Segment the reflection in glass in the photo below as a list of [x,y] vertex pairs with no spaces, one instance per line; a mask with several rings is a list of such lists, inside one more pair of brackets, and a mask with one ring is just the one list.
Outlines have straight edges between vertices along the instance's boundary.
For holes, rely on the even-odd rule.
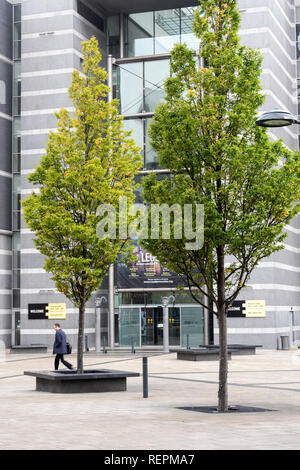
[[129,15],[128,20],[128,46],[127,57],[134,57],[146,55],[154,55],[154,43],[153,39],[154,35],[154,29],[153,12],[148,12],[144,13],[141,13]]
[[194,34],[193,30],[193,26],[194,12],[199,7],[191,7],[187,8],[181,8],[181,44],[185,43],[188,47],[194,50],[199,50],[199,41]]
[[180,344],[180,309],[177,307],[169,307],[169,344],[173,346],[179,346]]
[[120,346],[131,346],[133,341],[135,347],[140,345],[140,308],[122,308],[121,306],[119,316],[119,334]]
[[144,68],[145,79],[144,104],[144,111],[149,112],[154,111],[158,104],[163,101],[165,95],[164,86],[164,82],[170,73],[169,68],[169,60],[158,60],[156,61],[145,61]]
[[151,119],[152,118],[144,120],[146,121],[146,126],[145,147],[145,168],[149,170],[159,169],[158,156],[154,149],[151,147],[150,142],[150,138],[148,134],[149,127],[150,121],[151,123]]
[[119,89],[120,97],[120,110],[121,114],[132,114],[141,113],[143,110],[143,65],[142,61],[137,63],[123,64],[119,67],[120,71],[120,91]]
[[162,54],[170,52],[176,43],[180,43],[180,9],[170,9],[168,10],[164,10],[158,11],[154,13],[155,17],[155,54]]
[[186,348],[187,344],[187,335],[189,335],[189,347],[198,347],[199,345],[204,343],[204,318],[203,307],[199,306],[200,307],[181,307],[181,346]]
[[140,146],[141,148],[141,154],[143,154],[143,146],[144,148],[143,139],[144,129],[143,120],[141,119],[124,119],[123,124],[124,124],[124,128],[129,131],[129,130],[133,131],[131,136],[135,141],[136,145]]

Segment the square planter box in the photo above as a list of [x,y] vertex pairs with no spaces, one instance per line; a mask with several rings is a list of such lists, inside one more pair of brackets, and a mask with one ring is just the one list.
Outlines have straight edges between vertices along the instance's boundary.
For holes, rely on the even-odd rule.
[[65,370],[67,371],[25,371],[24,375],[36,377],[36,390],[52,393],[96,393],[103,392],[126,391],[127,387],[126,381],[127,377],[137,377],[141,374],[132,372],[109,370],[87,370],[82,374],[75,373],[77,372]]
[[[177,359],[179,360],[194,361],[214,361],[219,360],[219,350],[217,349],[206,349],[202,348],[204,349],[188,349],[176,350],[177,354]],[[228,349],[228,360],[231,360],[231,355],[232,351]]]

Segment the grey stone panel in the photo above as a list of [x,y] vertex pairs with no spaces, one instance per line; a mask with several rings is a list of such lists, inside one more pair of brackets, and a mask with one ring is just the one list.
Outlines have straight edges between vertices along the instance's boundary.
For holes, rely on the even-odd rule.
[[12,268],[12,259],[11,255],[6,255],[0,254],[0,270],[11,270]]
[[9,294],[0,294],[0,309],[10,309],[11,307],[11,295]]
[[[97,33],[94,28],[89,28],[89,27],[85,25],[85,28],[76,29],[78,28],[76,27],[75,26],[75,30],[79,32],[89,39],[93,36],[95,36],[98,42],[99,48],[102,55],[106,55],[106,38],[104,34],[102,33]],[[74,47],[77,51],[82,52],[82,39],[75,35],[74,36]],[[79,26],[83,25],[82,21]],[[74,21],[78,20],[74,17]]]
[[52,276],[47,273],[37,273],[39,274],[32,273],[28,273],[22,274],[21,272],[21,283],[22,289],[45,289],[47,288],[52,289],[56,288],[54,282],[49,278]]
[[42,268],[44,264],[44,256],[39,253],[21,253],[21,268]]
[[[274,2],[273,0],[239,0],[238,2],[239,8],[243,9],[252,8],[263,7],[267,6],[271,9],[275,11],[277,10],[279,11],[275,13],[280,16],[280,10],[278,10],[278,7]],[[282,9],[290,21],[293,22],[294,20],[294,8],[290,8],[288,4],[288,0],[279,0],[279,3]],[[294,4],[294,0],[292,0],[292,5]]]
[[269,261],[286,264],[287,265],[298,268],[300,265],[300,254],[290,251],[286,250],[282,250],[273,254],[269,257],[263,261]]
[[[40,111],[46,109],[54,109],[69,108],[73,106],[72,102],[67,93],[52,94],[33,96],[24,96],[22,99],[22,112],[27,111]],[[22,115],[22,126],[22,130],[28,128],[28,123],[26,126],[26,122],[30,118],[47,118],[51,119],[51,114],[31,116]],[[44,129],[48,128],[44,126],[32,127],[32,129]],[[24,121],[24,128],[23,126]]]
[[[39,90],[48,90],[55,89],[66,88],[70,87],[72,79],[72,73],[66,72],[60,72],[60,73],[41,75],[43,76],[38,76],[22,77],[22,92],[27,92]],[[27,97],[23,97],[22,101]],[[58,70],[63,70],[62,68]]]
[[11,178],[5,177],[0,175],[0,202],[1,200],[0,209],[0,229],[10,231],[12,228],[12,223],[11,219],[12,217],[11,213],[12,195],[11,197],[12,189],[12,182]]
[[[99,31],[94,27],[89,25],[83,21],[79,18],[74,16],[74,29],[88,39],[94,35],[98,41],[100,51],[104,57],[106,56],[107,46],[107,41],[106,36],[103,32]],[[74,47],[79,51],[81,51],[81,39],[74,35]]]
[[[74,66],[73,54],[67,53],[69,54],[63,53],[60,55],[54,55],[50,56],[36,57],[26,58],[22,59],[22,73],[35,72],[41,70],[53,70],[65,68],[70,68]],[[64,36],[62,36],[61,39],[63,41]]]
[[8,314],[2,314],[1,312],[0,317],[0,330],[5,329],[10,329],[11,327],[11,314],[7,313]]
[[9,235],[0,234],[0,249],[3,250],[11,250],[12,244],[12,237]]
[[286,238],[284,243],[285,243],[291,246],[295,247],[299,247],[300,245],[300,240],[299,233],[295,233],[291,231],[287,230],[285,231],[289,234],[288,235]]
[[262,65],[263,69],[271,69],[275,76],[280,80],[284,87],[288,90],[290,94],[294,95],[295,89],[295,73],[294,66],[290,67],[292,74],[289,74],[287,67],[285,66],[282,68],[272,55],[270,50],[263,52],[263,63]]
[[22,136],[22,150],[43,149],[45,149],[47,144],[48,138],[48,134],[42,134],[40,135],[26,135]]
[[0,112],[4,113],[10,116],[12,115],[12,65],[2,60],[0,60],[0,80],[4,82],[5,84],[5,103],[0,102]]
[[12,39],[11,41],[12,35],[12,5],[8,2],[4,0],[0,0],[0,54],[8,58],[12,59]]
[[255,269],[251,276],[251,284],[277,284],[298,287],[300,278],[300,272],[294,272],[287,269],[283,269],[274,267],[276,268],[259,268]]
[[[276,36],[280,36],[283,41],[287,51],[291,51],[291,56],[294,57],[295,52],[292,52],[292,47],[289,41],[293,41],[295,36],[294,24],[289,24],[284,16],[280,14],[279,10],[275,7],[272,12],[273,16],[268,12],[252,12],[250,11],[242,14],[241,29],[247,29],[268,27],[274,32]],[[274,16],[276,19],[275,21]]]
[[[40,129],[55,129],[57,126],[57,119],[53,112],[52,114],[45,114],[30,116],[26,116],[22,117],[22,130],[25,131]],[[61,106],[56,109],[61,109]]]
[[[293,49],[291,49],[287,56],[278,45],[282,42],[280,38],[277,38],[279,43],[267,32],[263,32],[243,35],[241,31],[241,43],[248,47],[251,47],[255,49],[262,49],[268,48],[275,54],[278,59],[284,66],[288,72],[292,77],[295,76],[295,64],[291,61],[295,59],[294,58]],[[288,57],[292,58],[290,61]]]
[[[11,289],[12,285],[12,279],[11,274],[0,274],[0,289]],[[1,315],[0,317],[1,319]]]
[[11,173],[12,169],[11,147],[12,143],[12,122],[4,118],[0,117],[0,143],[1,141],[0,150],[0,170]]
[[297,115],[297,109],[295,105],[293,94],[293,89],[288,90],[287,88],[283,89],[278,83],[274,81],[274,77],[268,73],[262,76],[262,83],[264,90],[271,90],[280,102],[284,103],[285,107],[291,111],[295,115]]
[[[22,97],[22,111],[37,111],[47,109],[55,109],[68,108],[73,106],[71,101],[67,93],[61,94],[49,94],[45,95]],[[26,119],[38,116],[28,116],[24,115],[26,116],[22,116],[22,129],[24,124],[24,128],[26,128]],[[45,114],[37,117],[47,117],[52,115]],[[37,128],[45,128],[44,126],[40,126]]]
[[22,16],[29,15],[38,14],[48,12],[53,12],[74,9],[74,0],[50,0],[52,1],[46,0],[28,0],[23,2],[22,9]]
[[33,169],[38,165],[42,156],[43,155],[22,155],[22,170]]
[[34,34],[41,33],[40,39],[42,40],[48,37],[43,34],[52,32],[72,29],[73,25],[73,20],[72,15],[65,15],[63,16],[57,16],[46,18],[31,19],[27,19],[22,21],[22,35],[30,34]]
[[21,234],[21,243],[22,249],[30,249],[35,248],[34,239],[34,234],[30,233],[26,233],[28,234]]
[[27,38],[22,40],[22,55],[28,53],[40,52],[45,51],[60,50],[63,52],[64,49],[68,49],[73,47],[73,34],[67,34],[69,35],[60,36],[52,35],[48,36],[41,41],[40,38]]

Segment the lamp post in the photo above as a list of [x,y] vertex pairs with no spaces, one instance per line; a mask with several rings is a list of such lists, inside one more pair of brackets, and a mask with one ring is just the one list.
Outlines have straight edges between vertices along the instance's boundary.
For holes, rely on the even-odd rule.
[[107,298],[104,296],[100,297],[95,298],[95,351],[100,353],[101,349],[101,306],[106,303],[107,303]]
[[172,294],[171,296],[167,297],[168,296],[162,297],[161,301],[163,309],[163,351],[165,352],[169,352],[169,322],[168,305],[175,302],[175,298]]

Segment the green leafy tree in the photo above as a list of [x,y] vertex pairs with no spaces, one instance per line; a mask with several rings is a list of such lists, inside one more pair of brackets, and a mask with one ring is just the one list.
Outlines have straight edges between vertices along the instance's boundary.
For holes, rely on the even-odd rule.
[[56,114],[58,120],[57,131],[50,133],[45,156],[41,160],[39,165],[29,177],[29,181],[41,188],[23,202],[25,220],[28,226],[34,232],[36,248],[45,256],[44,269],[51,274],[58,290],[64,294],[79,310],[77,368],[79,373],[83,373],[83,354],[85,311],[86,303],[94,291],[98,289],[111,264],[115,262],[118,254],[131,252],[128,242],[117,237],[99,239],[96,232],[97,225],[101,220],[97,212],[98,205],[108,204],[117,209],[120,197],[127,197],[128,210],[133,202],[133,179],[141,165],[140,149],[136,145],[129,132],[124,130],[122,121],[118,114],[117,101],[108,102],[107,72],[99,66],[101,58],[96,38],[82,44],[84,58],[82,75],[78,70],[73,72],[72,85],[68,91],[75,108],[74,115],[63,109]]
[[[192,296],[206,308],[205,297],[211,300],[218,319],[220,355],[218,405],[220,411],[228,411],[227,375],[228,371],[227,340],[227,316],[228,308],[247,284],[254,269],[262,259],[283,248],[282,243],[286,235],[283,228],[299,211],[299,205],[294,202],[299,199],[299,155],[288,150],[281,141],[271,142],[265,129],[256,126],[257,112],[264,100],[260,83],[262,57],[257,51],[240,45],[238,33],[240,18],[236,0],[201,0],[201,10],[195,14],[194,31],[200,43],[199,58],[183,44],[174,46],[171,57],[171,77],[165,81],[166,99],[156,110],[150,129],[152,145],[158,154],[161,167],[170,169],[170,180],[159,181],[153,176],[146,179],[144,183],[145,198],[148,203],[163,204],[203,204],[205,212],[204,241],[203,247],[195,250],[187,250],[185,246],[187,239],[178,240],[173,237],[169,240],[162,238],[144,240],[143,245],[171,269],[181,274],[187,282]],[[176,217],[170,233],[174,233]],[[195,230],[196,224],[194,215],[193,226]]]

